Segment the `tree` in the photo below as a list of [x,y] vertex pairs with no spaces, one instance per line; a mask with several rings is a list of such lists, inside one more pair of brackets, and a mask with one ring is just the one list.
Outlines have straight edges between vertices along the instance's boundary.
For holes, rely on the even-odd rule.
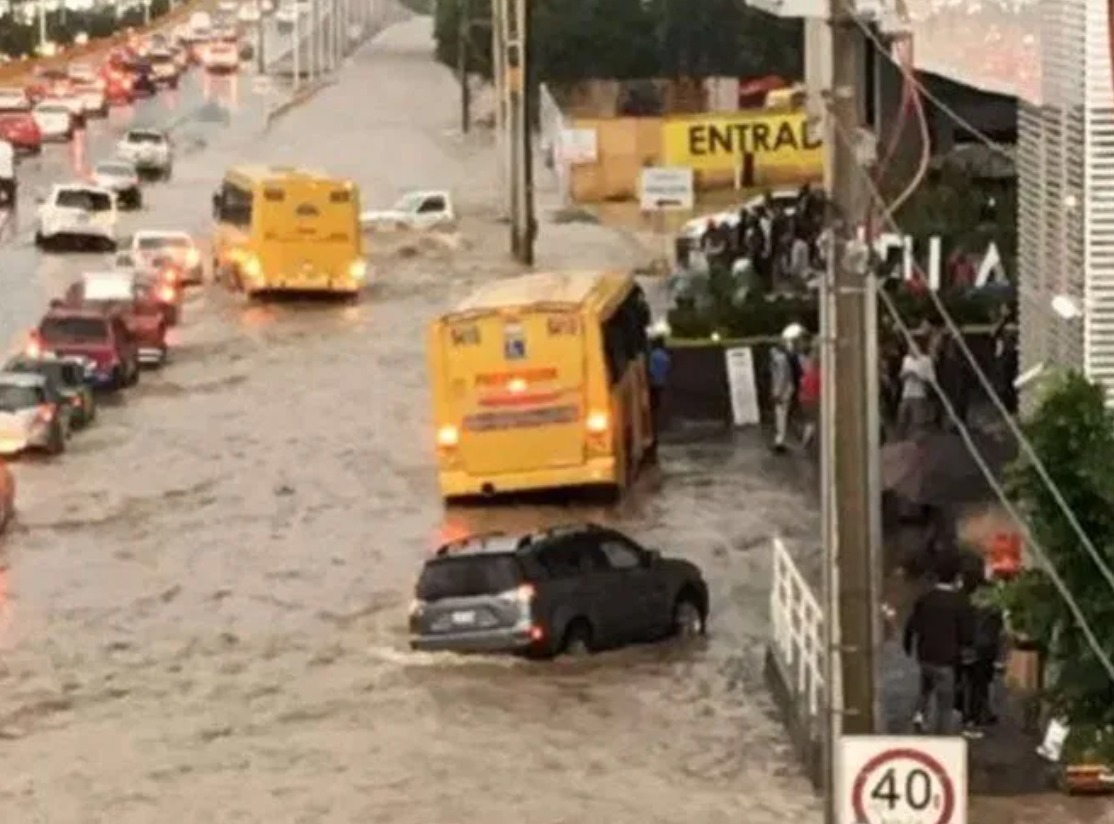
[[[802,29],[799,21],[780,19],[750,8],[741,0],[529,0],[531,76],[554,84],[589,79],[701,78],[713,76],[743,77],[773,73],[796,79],[803,75]],[[470,70],[491,75],[490,0],[438,0],[435,26],[438,60],[455,69],[461,9],[467,6],[471,18],[480,22],[475,26]]]
[[[1050,377],[1036,411],[1024,424],[1024,432],[1072,511],[1108,566],[1114,566],[1114,415],[1106,408],[1104,387],[1074,372]],[[1100,755],[1109,763],[1114,763],[1114,742],[1103,743],[1103,735],[1114,723],[1114,685],[1045,571],[1037,567],[1004,586],[999,596],[1008,613],[1012,629],[1037,641],[1047,652],[1047,695],[1055,712],[1067,718],[1073,731],[1068,748],[1077,754]],[[1010,496],[1023,508],[1035,540],[1045,549],[1050,563],[1075,599],[1107,655],[1114,660],[1114,592],[1080,542],[1072,526],[1031,462],[1022,459],[1010,469]]]

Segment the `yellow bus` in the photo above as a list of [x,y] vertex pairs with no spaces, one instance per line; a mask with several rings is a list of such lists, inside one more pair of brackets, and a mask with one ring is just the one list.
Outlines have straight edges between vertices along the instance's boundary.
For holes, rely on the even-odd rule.
[[489,283],[430,325],[428,349],[441,492],[444,499],[567,486],[606,487],[618,494],[629,486],[654,440],[647,373],[649,308],[643,293],[630,274],[609,272],[573,272],[530,275]]
[[356,296],[366,280],[367,269],[363,254],[358,189],[353,183],[310,170],[269,166],[243,166],[229,169],[213,199],[214,230],[212,239],[213,269],[219,279],[250,296],[277,291],[326,292]]

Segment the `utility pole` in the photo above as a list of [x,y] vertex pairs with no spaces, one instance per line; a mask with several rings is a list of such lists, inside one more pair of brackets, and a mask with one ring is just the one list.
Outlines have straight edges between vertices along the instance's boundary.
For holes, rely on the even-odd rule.
[[262,12],[262,4],[258,4],[259,16],[256,25],[256,53],[257,73],[261,76],[265,75],[266,71],[266,65],[264,53],[265,29],[266,16]]
[[517,260],[527,266],[534,265],[534,236],[536,231],[533,213],[532,178],[532,143],[530,133],[528,112],[529,96],[527,44],[528,40],[528,6],[525,0],[514,0],[503,5],[507,33],[506,58],[509,99],[512,211],[512,251]]
[[495,119],[496,145],[498,160],[498,176],[500,192],[504,194],[503,205],[503,217],[509,217],[511,212],[508,186],[510,178],[507,154],[507,98],[505,38],[505,13],[504,4],[498,0],[492,0],[492,33],[493,78],[496,100]]
[[838,813],[834,796],[839,740],[843,734],[869,735],[876,733],[875,673],[874,661],[878,606],[874,567],[877,557],[875,548],[876,474],[871,469],[878,441],[872,431],[877,394],[871,396],[877,362],[869,362],[877,332],[868,303],[877,297],[868,282],[869,256],[858,232],[868,224],[870,202],[858,144],[863,120],[864,68],[863,37],[854,16],[856,12],[848,0],[829,0],[832,63],[827,158],[831,187],[828,223],[833,237],[828,252],[831,295],[829,304],[830,376],[823,389],[832,391],[824,443],[834,498],[828,506],[826,621],[829,667],[826,689],[829,719],[824,761],[827,773],[826,822],[835,824]]
[[471,34],[471,5],[470,0],[458,0],[458,16],[457,73],[461,91],[461,131],[465,134],[469,133],[471,122],[471,95],[468,72],[469,45]]

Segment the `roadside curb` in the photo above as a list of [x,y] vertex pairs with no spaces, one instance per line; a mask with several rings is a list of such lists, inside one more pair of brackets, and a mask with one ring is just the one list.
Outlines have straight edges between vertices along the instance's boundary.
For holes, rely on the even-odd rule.
[[297,92],[290,98],[269,111],[266,117],[265,132],[270,130],[277,121],[290,111],[308,102],[320,92],[327,88],[336,85],[337,81],[334,77],[313,83]]

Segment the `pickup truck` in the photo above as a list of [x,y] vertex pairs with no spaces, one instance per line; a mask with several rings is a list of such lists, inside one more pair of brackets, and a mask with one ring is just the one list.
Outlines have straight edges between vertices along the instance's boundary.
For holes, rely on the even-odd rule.
[[401,197],[393,206],[385,210],[372,210],[361,213],[360,220],[361,228],[368,230],[423,230],[452,227],[457,222],[450,193],[442,190],[423,190],[410,192]]

